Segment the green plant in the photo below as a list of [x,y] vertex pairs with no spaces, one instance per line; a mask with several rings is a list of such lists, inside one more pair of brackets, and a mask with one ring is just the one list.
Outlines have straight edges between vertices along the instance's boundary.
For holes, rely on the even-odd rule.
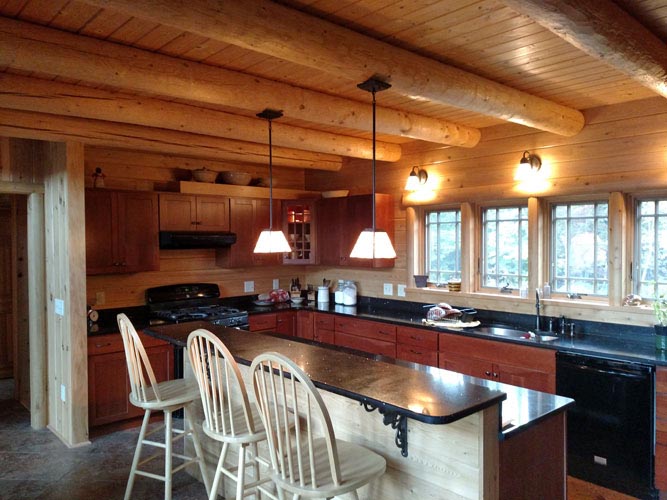
[[662,326],[667,326],[667,300],[663,294],[658,297],[653,303],[653,307],[655,314],[657,322]]

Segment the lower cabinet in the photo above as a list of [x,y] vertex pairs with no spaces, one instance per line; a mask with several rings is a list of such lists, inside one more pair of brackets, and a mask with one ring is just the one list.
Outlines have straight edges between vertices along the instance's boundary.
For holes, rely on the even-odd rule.
[[249,330],[255,332],[268,332],[277,333],[290,336],[295,336],[296,332],[296,311],[290,310],[286,310],[272,313],[250,315],[248,319],[249,325]]
[[436,367],[438,366],[438,338],[439,334],[435,332],[417,328],[398,326],[396,330],[397,345],[396,346],[396,358],[403,360]]
[[364,351],[370,353],[396,357],[396,326],[385,323],[346,317],[334,316],[335,326],[335,344]]
[[439,338],[439,367],[465,374],[544,392],[555,393],[555,351],[481,339],[463,337],[455,335],[441,334]]
[[335,316],[323,313],[313,312],[313,340],[324,343],[333,344],[335,343]]
[[[107,424],[139,416],[145,412],[129,403],[130,386],[123,344],[121,334],[102,335],[88,338],[88,377],[89,399],[89,427]],[[153,369],[157,382],[173,379],[173,349],[170,344],[153,338],[142,335],[142,340]]]
[[662,495],[667,495],[667,367],[662,367],[658,366],[656,370],[656,435],[655,458],[655,487],[662,491]]
[[314,313],[310,311],[302,310],[296,312],[296,337],[312,340],[314,339]]

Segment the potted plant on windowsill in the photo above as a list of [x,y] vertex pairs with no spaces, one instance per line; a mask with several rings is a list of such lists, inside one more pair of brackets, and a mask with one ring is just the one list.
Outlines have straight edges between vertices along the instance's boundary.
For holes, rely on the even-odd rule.
[[662,295],[654,301],[653,306],[657,322],[654,326],[656,337],[656,348],[659,350],[667,351],[667,299]]

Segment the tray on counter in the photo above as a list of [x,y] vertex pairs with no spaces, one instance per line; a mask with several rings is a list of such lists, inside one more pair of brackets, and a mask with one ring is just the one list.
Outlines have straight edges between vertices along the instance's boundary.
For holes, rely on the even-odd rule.
[[459,320],[433,320],[423,319],[422,323],[429,326],[453,329],[462,328],[471,328],[476,327],[480,325],[480,321],[463,322]]

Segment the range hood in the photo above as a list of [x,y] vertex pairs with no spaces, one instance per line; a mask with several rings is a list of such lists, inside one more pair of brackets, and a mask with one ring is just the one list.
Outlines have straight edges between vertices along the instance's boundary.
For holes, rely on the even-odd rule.
[[184,249],[219,248],[228,247],[235,243],[237,238],[235,233],[227,232],[202,232],[196,231],[192,232],[186,231],[160,231],[159,236],[159,245],[160,249]]

